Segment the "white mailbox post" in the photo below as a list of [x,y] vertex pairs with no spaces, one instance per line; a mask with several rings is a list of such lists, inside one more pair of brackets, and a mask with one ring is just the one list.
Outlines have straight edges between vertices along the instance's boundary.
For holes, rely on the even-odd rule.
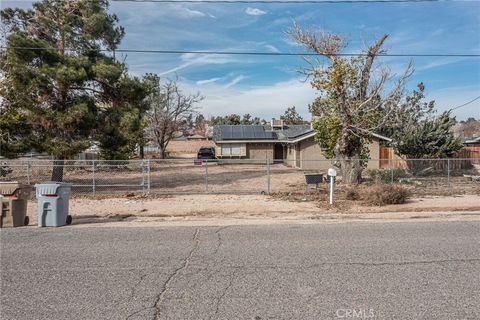
[[331,205],[333,204],[333,200],[334,184],[335,178],[337,174],[336,170],[333,168],[329,168],[328,171],[328,175],[330,178],[330,187],[329,200],[329,204]]

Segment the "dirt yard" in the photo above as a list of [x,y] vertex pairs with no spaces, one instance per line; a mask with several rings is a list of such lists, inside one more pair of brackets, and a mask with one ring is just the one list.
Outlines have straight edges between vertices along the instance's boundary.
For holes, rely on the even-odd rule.
[[[255,195],[177,195],[152,198],[137,197],[98,199],[72,199],[70,203],[70,211],[76,224],[127,222],[144,223],[148,222],[197,223],[220,223],[227,221],[231,223],[251,223],[255,221],[275,223],[293,221],[325,221],[330,222],[351,220],[428,219],[432,220],[455,219],[480,219],[480,198],[476,196],[442,197],[433,197],[414,199],[405,204],[379,207],[361,206],[350,203],[340,202],[331,207],[327,204],[326,199],[315,201],[300,200],[296,201],[277,199],[269,196]],[[36,225],[36,201],[31,201],[28,210],[32,225]]]

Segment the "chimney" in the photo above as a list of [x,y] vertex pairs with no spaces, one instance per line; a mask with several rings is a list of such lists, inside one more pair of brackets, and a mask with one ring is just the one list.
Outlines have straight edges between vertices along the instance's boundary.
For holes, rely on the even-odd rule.
[[274,118],[272,118],[271,122],[271,126],[272,130],[283,130],[283,126],[284,126],[283,120],[278,120]]

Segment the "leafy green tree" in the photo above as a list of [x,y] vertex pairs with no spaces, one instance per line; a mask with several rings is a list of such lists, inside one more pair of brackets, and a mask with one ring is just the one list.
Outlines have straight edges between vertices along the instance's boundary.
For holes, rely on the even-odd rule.
[[240,115],[235,114],[231,114],[224,117],[220,116],[212,118],[212,125],[240,125],[242,120]]
[[392,104],[382,109],[382,119],[384,119],[382,126],[379,129],[379,133],[391,138],[395,141],[401,141],[407,132],[411,132],[413,128],[417,126],[417,124],[427,119],[434,117],[435,111],[435,101],[424,102],[425,94],[424,96],[425,87],[423,83],[417,84],[417,89],[396,104]]
[[288,107],[287,109],[281,117],[280,115],[280,119],[284,121],[284,124],[289,125],[295,125],[304,124],[304,120],[296,110],[295,106],[291,106],[293,107]]
[[244,114],[240,122],[240,124],[245,125],[251,125],[253,122],[252,116],[251,115],[247,113],[248,114]]
[[404,75],[398,77],[398,82],[386,85],[391,77],[387,68],[383,68],[374,64],[378,55],[384,52],[383,45],[388,36],[384,35],[367,48],[364,56],[356,57],[346,57],[339,55],[346,46],[345,38],[337,34],[330,34],[323,31],[304,30],[295,23],[288,33],[292,39],[320,57],[312,60],[304,56],[309,66],[303,69],[304,74],[310,77],[312,87],[318,91],[318,96],[310,106],[310,110],[315,119],[313,125],[317,132],[316,139],[326,156],[332,159],[334,164],[341,169],[342,181],[348,184],[356,184],[361,182],[363,171],[367,163],[368,156],[368,145],[371,141],[371,132],[376,131],[383,125],[382,109],[390,105],[395,105],[401,96],[405,80],[413,72],[409,66]]
[[[0,69],[4,77],[0,83],[1,106],[2,114],[15,111],[25,119],[29,130],[25,130],[24,140],[26,144],[30,143],[29,137],[33,136],[37,138],[39,151],[45,151],[57,159],[52,174],[52,180],[61,181],[63,177],[63,164],[65,159],[71,158],[91,145],[93,139],[97,138],[104,149],[108,149],[109,143],[100,133],[111,134],[124,117],[121,110],[133,112],[145,92],[137,79],[133,79],[128,76],[126,66],[105,52],[113,52],[124,36],[124,29],[117,25],[118,20],[116,16],[108,13],[108,1],[104,0],[44,0],[33,4],[32,10],[6,8],[1,13],[2,22],[7,30],[7,49],[0,55]],[[117,141],[122,145],[129,144],[125,141]]]
[[[461,140],[454,137],[452,128],[455,123],[455,118],[451,117],[449,112],[445,112],[438,117],[431,119],[426,119],[414,126],[408,126],[403,132],[403,136],[394,140],[394,146],[397,152],[408,159],[437,158],[442,158],[451,157],[463,147]],[[415,174],[426,168],[424,161],[417,160],[415,161],[406,161],[411,172]]]

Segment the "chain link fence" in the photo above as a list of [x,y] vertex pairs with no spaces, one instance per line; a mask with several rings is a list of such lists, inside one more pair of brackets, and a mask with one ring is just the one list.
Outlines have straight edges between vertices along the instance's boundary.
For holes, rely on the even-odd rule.
[[[203,193],[224,194],[295,192],[306,190],[304,173],[318,172],[326,175],[326,170],[334,164],[331,160],[297,160],[294,165],[283,160],[249,160],[241,159],[197,161],[193,159],[147,159],[126,161],[94,160],[63,161],[63,181],[72,184],[72,197],[93,196],[115,197],[130,194],[198,194]],[[480,194],[480,158],[466,158],[464,159],[418,159],[400,160],[385,159],[369,160],[362,175],[365,183],[397,183],[410,186],[415,196],[458,194]],[[16,181],[31,185],[51,180],[53,168],[56,164],[51,160],[2,160],[0,167],[0,181]],[[339,186],[341,186],[341,169],[337,169]]]

